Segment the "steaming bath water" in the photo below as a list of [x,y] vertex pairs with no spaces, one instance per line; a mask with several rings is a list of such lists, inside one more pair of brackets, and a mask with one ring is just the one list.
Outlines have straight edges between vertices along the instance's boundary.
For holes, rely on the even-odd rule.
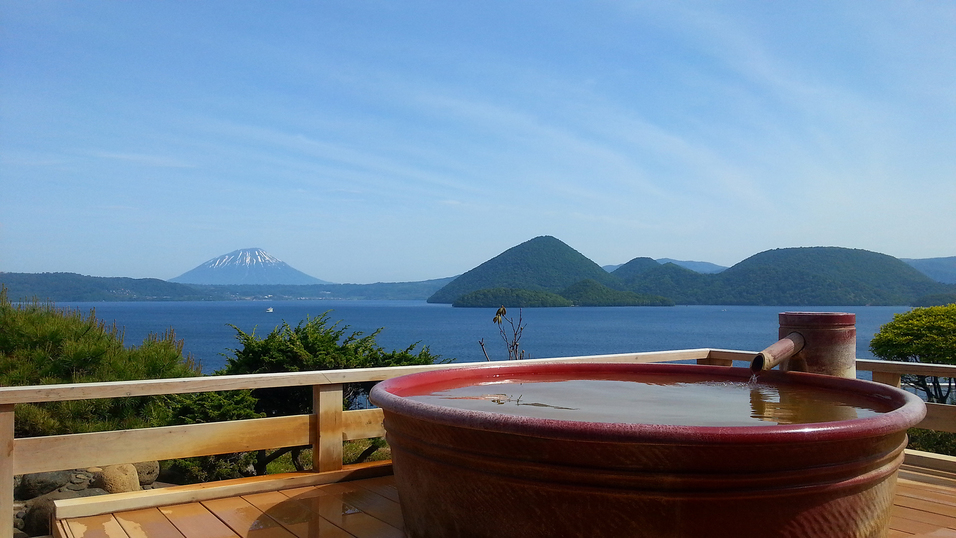
[[619,423],[718,427],[805,424],[870,417],[891,410],[885,402],[860,395],[798,384],[738,381],[701,376],[644,375],[638,378],[633,377],[581,379],[560,379],[556,376],[534,375],[453,387],[440,387],[426,394],[406,395],[410,400],[452,408],[549,419],[604,423]]

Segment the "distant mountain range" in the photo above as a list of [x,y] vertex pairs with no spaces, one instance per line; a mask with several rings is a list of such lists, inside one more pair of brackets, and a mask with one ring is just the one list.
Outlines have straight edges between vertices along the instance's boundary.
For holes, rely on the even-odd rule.
[[211,285],[293,285],[330,284],[328,282],[315,278],[295,269],[259,248],[248,248],[234,251],[212,259],[181,275],[168,280],[175,283]]
[[118,301],[225,300],[230,297],[222,293],[211,294],[188,285],[175,283],[153,278],[139,279],[120,277],[98,277],[82,275],[74,273],[0,273],[0,282],[6,290],[10,301],[30,300],[34,298],[43,301],[73,302],[88,301]]
[[500,303],[501,299],[515,298],[515,290],[555,294],[569,300],[568,290],[586,281],[589,296],[570,301],[574,304],[585,305],[620,304],[590,300],[601,295],[611,297],[613,292],[634,294],[644,299],[664,297],[678,304],[729,304],[806,306],[821,305],[905,305],[917,303],[929,297],[931,301],[956,301],[956,287],[935,281],[908,264],[890,256],[863,250],[834,247],[814,247],[779,249],[759,253],[721,272],[705,274],[669,262],[662,264],[650,258],[635,258],[609,273],[555,237],[542,236],[518,245],[465,273],[431,296],[427,301],[465,306],[523,306]]
[[692,270],[699,273],[709,274],[722,272],[727,269],[727,267],[703,261],[692,261],[676,260],[668,258],[663,258],[655,260],[660,264],[673,263],[676,265]]
[[454,277],[415,282],[362,284],[263,285],[215,285],[181,284],[155,279],[138,279],[115,277],[97,277],[68,273],[0,273],[0,283],[6,289],[9,299],[13,301],[37,299],[61,302],[138,301],[198,301],[330,299],[423,300],[451,281]]
[[759,253],[727,269],[711,263],[637,257],[627,263],[603,268],[554,237],[542,236],[516,246],[459,276],[416,282],[361,284],[334,284],[321,281],[294,269],[259,249],[243,249],[215,258],[172,280],[85,276],[71,273],[0,273],[0,281],[11,300],[96,301],[294,299],[400,299],[450,303],[465,306],[533,305],[544,306],[704,304],[833,305],[893,304],[898,305],[945,304],[956,301],[956,257],[902,260],[869,251],[834,247],[784,248]]
[[[727,267],[703,261],[693,261],[677,260],[669,258],[662,258],[653,260],[660,264],[672,263],[699,273],[709,274],[714,273],[718,273],[728,268]],[[613,272],[624,264],[618,264],[616,265],[607,265],[602,267],[608,272]],[[642,258],[644,259],[651,260],[651,258]]]
[[935,280],[944,283],[956,284],[956,256],[946,257],[919,259],[900,259]]

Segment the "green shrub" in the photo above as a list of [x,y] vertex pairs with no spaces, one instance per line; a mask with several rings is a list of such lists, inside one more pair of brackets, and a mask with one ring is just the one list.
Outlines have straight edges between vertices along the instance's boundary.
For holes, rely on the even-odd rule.
[[[885,360],[918,363],[952,365],[956,364],[956,303],[944,306],[922,307],[895,315],[891,322],[884,324],[870,342],[870,349],[876,357]],[[927,401],[944,404],[949,402],[954,393],[954,379],[919,375],[903,375],[903,383],[914,387],[926,395]]]
[[915,428],[908,430],[909,442],[907,448],[951,456],[956,456],[956,434],[945,432]]
[[[348,327],[330,323],[327,311],[318,317],[309,317],[294,327],[284,322],[263,338],[253,333],[246,333],[234,326],[236,337],[242,347],[233,349],[233,356],[227,358],[227,364],[216,375],[251,374],[432,364],[441,360],[439,356],[431,354],[428,347],[423,347],[416,353],[417,342],[402,350],[386,351],[374,341],[381,329],[367,335],[360,332],[348,332]],[[312,386],[257,389],[252,391],[255,412],[270,417],[312,413]],[[291,461],[299,471],[303,468],[301,454],[307,447],[285,447],[271,452],[260,451],[255,454],[254,474],[265,474],[273,461],[292,451]],[[361,406],[374,382],[345,385],[343,403],[346,409]],[[233,472],[247,472],[236,467]]]
[[[347,335],[348,327],[329,323],[329,312],[316,317],[309,317],[293,328],[285,321],[262,339],[254,331],[250,334],[233,326],[242,349],[232,349],[234,356],[227,358],[227,365],[216,373],[228,375],[307,371],[434,364],[442,359],[432,354],[427,346],[414,353],[417,343],[399,351],[385,351],[375,340],[382,328],[366,336],[358,331]],[[279,416],[312,413],[312,387],[288,387],[290,388],[259,389],[252,392],[258,400],[256,410],[268,416]],[[347,385],[344,396],[346,408],[354,408],[361,403],[374,383]]]
[[[170,424],[181,425],[261,418],[263,414],[255,411],[256,400],[248,389],[231,391],[178,394],[169,396],[170,414]],[[257,458],[257,453],[249,452],[178,459],[164,462],[164,472],[166,479],[180,483],[195,483],[237,478],[252,474]]]
[[[201,368],[191,358],[182,356],[182,343],[171,330],[162,335],[149,334],[139,347],[126,347],[120,330],[97,319],[93,310],[86,316],[77,310],[56,308],[54,304],[35,300],[14,304],[9,301],[5,288],[0,288],[0,386],[15,386],[114,381],[199,376]],[[16,405],[15,434],[22,437],[146,427],[167,423],[170,418],[169,406],[163,396],[153,396],[25,404]]]

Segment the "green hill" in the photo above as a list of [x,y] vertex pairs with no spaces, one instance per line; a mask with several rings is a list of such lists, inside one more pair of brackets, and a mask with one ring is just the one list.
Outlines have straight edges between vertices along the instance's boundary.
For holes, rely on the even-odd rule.
[[[937,301],[956,291],[956,286],[939,283],[897,258],[865,250],[836,247],[808,247],[775,249],[759,253],[719,273],[703,274],[671,263],[661,264],[649,258],[636,258],[608,273],[576,251],[553,237],[542,236],[517,246],[465,273],[432,295],[428,302],[452,302],[463,295],[480,290],[503,288],[557,293],[579,305],[647,304],[662,298],[681,304],[771,305],[792,306],[861,305],[909,305],[928,300]],[[496,306],[507,303],[496,301],[482,306]],[[476,304],[477,297],[471,297],[469,303]],[[638,295],[624,295],[624,291]]]
[[571,285],[586,279],[591,279],[612,287],[620,287],[619,281],[594,262],[559,240],[550,236],[540,236],[511,248],[465,273],[439,290],[427,300],[431,303],[454,303],[456,299],[470,292],[493,288],[509,288],[558,293]]
[[133,301],[156,300],[218,300],[226,298],[223,294],[212,290],[198,290],[190,286],[152,278],[138,279],[122,277],[97,277],[68,273],[0,273],[0,282],[8,289],[8,295],[13,301],[36,298],[46,300],[65,302],[80,301]]
[[755,255],[720,273],[718,277],[739,304],[842,305],[893,305],[910,304],[919,296],[944,292],[945,287],[898,259],[887,255],[864,250],[834,247],[807,247],[769,250]]
[[661,267],[660,263],[653,259],[648,257],[637,257],[618,267],[611,274],[625,282],[629,281],[646,272]]
[[668,263],[638,274],[625,282],[627,290],[642,294],[663,296],[672,300],[677,304],[709,304],[702,301],[702,297],[711,295],[714,288],[720,285],[715,275],[698,273],[672,263]]
[[770,250],[755,255],[718,274],[703,275],[668,264],[646,272],[626,282],[628,289],[635,292],[662,295],[673,299],[679,304],[716,304],[817,306],[832,305],[909,305],[922,296],[950,292],[952,288],[934,281],[897,258],[869,251],[836,247],[803,247]]

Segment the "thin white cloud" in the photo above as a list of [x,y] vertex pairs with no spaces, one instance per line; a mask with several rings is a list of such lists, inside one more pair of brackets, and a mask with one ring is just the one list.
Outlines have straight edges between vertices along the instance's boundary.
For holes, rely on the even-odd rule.
[[107,151],[88,151],[89,155],[100,159],[120,161],[141,166],[163,168],[193,168],[195,165],[177,158],[166,156],[136,153],[115,152]]

